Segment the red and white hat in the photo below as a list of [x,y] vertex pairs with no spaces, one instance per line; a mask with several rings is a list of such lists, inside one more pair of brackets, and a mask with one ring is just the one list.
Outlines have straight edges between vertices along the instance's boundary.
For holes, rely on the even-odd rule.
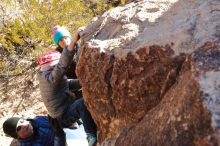
[[41,71],[49,71],[53,70],[53,67],[57,64],[58,64],[61,54],[57,51],[55,50],[51,50],[47,52],[43,54],[43,55],[38,58],[38,61],[40,65],[41,69]]

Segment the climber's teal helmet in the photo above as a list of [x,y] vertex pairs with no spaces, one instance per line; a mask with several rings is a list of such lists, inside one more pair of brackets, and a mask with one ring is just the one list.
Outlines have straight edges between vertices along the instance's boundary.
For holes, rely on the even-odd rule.
[[53,27],[52,31],[52,35],[55,43],[57,44],[55,45],[58,45],[60,40],[65,37],[69,37],[71,40],[71,34],[70,33],[65,27],[61,26],[57,26]]

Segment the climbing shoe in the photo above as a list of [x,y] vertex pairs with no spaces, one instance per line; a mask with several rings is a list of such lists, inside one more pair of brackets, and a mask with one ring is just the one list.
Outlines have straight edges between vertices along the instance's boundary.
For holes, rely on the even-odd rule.
[[97,138],[95,134],[93,134],[87,133],[87,136],[88,146],[95,146],[97,141]]

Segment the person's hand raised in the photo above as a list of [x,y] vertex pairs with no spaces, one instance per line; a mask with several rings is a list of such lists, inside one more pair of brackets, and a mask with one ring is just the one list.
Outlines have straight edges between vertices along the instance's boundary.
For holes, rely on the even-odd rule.
[[80,38],[80,34],[84,31],[85,27],[86,26],[81,26],[83,27],[79,27],[75,33],[72,40],[73,42],[77,42]]
[[83,30],[84,32],[85,26],[81,26],[83,27],[79,27],[75,33],[69,46],[69,51],[73,51],[74,49],[74,47],[76,43],[80,38],[80,34],[82,33]]

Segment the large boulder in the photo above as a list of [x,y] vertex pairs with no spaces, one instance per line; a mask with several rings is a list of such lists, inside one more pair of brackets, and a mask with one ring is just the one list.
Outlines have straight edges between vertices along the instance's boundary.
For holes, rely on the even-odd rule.
[[98,141],[100,145],[122,145],[171,146],[195,145],[200,146],[204,145],[209,146],[220,145],[220,32],[220,0],[169,0],[140,0],[134,1],[126,5],[112,9],[93,21],[86,29],[82,37],[82,46],[77,67],[77,73],[83,88],[83,95],[87,106],[98,127]]

